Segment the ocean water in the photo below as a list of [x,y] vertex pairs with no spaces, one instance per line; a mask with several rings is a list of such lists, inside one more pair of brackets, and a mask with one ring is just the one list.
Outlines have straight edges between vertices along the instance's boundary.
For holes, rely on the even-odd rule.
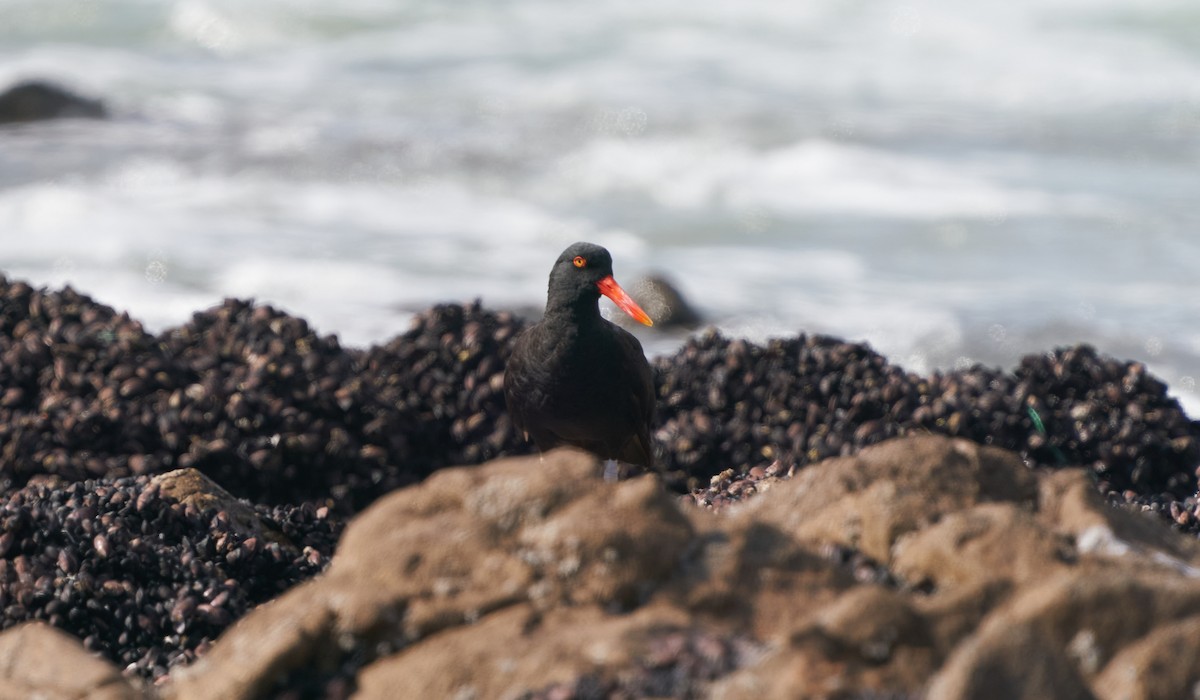
[[[1200,7],[1193,0],[815,1],[749,0],[413,2],[284,0],[0,0],[0,87],[24,78],[47,78],[107,101],[114,118],[0,128],[0,270],[39,285],[69,284],[162,330],[229,296],[252,297],[301,315],[351,346],[382,342],[406,328],[411,314],[439,301],[480,299],[493,308],[528,308],[543,304],[547,271],[560,250],[577,239],[602,243],[614,253],[617,278],[631,287],[644,273],[663,272],[719,329],[756,340],[808,330],[864,341],[916,372],[981,362],[1011,367],[1022,355],[1084,340],[1118,357],[1143,360],[1200,416],[1200,281]],[[639,330],[651,354],[670,352],[685,336]]]

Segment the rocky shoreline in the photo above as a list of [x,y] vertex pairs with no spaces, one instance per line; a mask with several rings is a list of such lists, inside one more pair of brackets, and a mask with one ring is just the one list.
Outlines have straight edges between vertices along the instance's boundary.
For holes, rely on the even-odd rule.
[[[510,430],[500,389],[509,342],[524,323],[511,314],[491,312],[476,305],[441,305],[417,316],[410,330],[383,345],[353,350],[270,307],[231,300],[157,336],[145,332],[138,322],[70,289],[42,290],[0,276],[0,608],[6,631],[38,619],[64,631],[133,678],[184,697],[205,697],[185,679],[200,677],[230,626],[266,601],[294,596],[323,580],[346,524],[385,495],[452,467],[530,453]],[[1200,522],[1196,496],[1200,430],[1141,363],[1114,360],[1084,345],[1027,357],[1011,372],[979,366],[925,377],[906,372],[865,346],[807,334],[759,345],[707,332],[654,362],[659,399],[655,443],[666,489],[650,499],[692,544],[714,511],[802,480],[889,438],[934,439],[937,434],[1011,452],[1013,464],[1048,484],[1059,470],[1107,502],[1158,528],[1150,539],[1183,566],[1200,566],[1191,551]],[[707,602],[676,604],[669,631],[652,637],[621,674],[605,665],[524,688],[529,697],[645,697],[663,688],[699,698],[719,679],[758,665],[782,628],[730,619],[727,599],[719,596]],[[939,511],[933,485],[914,508],[922,521],[898,527],[873,544],[834,528],[794,542],[842,595],[865,586],[923,600],[946,588],[939,574],[900,572],[892,545],[905,532],[920,532]],[[344,697],[366,686],[361,671],[442,629],[470,630],[459,621],[416,631],[409,618],[379,646],[361,629],[321,665],[278,668],[240,697]],[[698,583],[672,567],[651,575],[635,565],[636,581],[593,596],[561,591],[537,615],[588,617],[598,630],[631,623],[660,590],[693,597]],[[605,520],[616,492],[575,474],[579,484],[544,484],[596,502],[595,518]],[[505,598],[472,608],[474,618],[532,603],[531,591],[557,578],[536,576]],[[1078,532],[1045,515],[1030,536],[1062,540],[1079,560]],[[917,678],[882,675],[868,687],[906,697],[924,691]],[[1052,496],[1031,493],[1001,498],[1040,513]],[[920,667],[930,677],[954,655],[940,648]],[[482,471],[477,479],[457,476],[459,488],[501,488]],[[435,521],[442,504],[404,517]],[[539,498],[534,491],[504,495],[506,504]],[[571,578],[586,590],[604,578]],[[714,627],[697,626],[706,615],[723,621]],[[412,616],[411,590],[401,617]],[[862,481],[864,493],[884,475]]]

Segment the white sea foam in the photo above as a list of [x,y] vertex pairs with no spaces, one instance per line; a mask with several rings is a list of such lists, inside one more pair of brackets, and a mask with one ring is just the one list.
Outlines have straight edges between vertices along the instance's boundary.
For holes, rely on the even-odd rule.
[[940,220],[950,217],[1026,216],[1051,212],[1101,214],[1107,207],[1087,195],[1059,195],[1027,188],[1010,187],[981,173],[979,163],[941,162],[935,159],[816,139],[759,151],[748,147],[699,141],[603,139],[591,142],[581,151],[566,158],[574,177],[551,184],[591,196],[627,192],[651,197],[671,208],[705,208],[722,203],[735,207],[762,207],[775,212]]

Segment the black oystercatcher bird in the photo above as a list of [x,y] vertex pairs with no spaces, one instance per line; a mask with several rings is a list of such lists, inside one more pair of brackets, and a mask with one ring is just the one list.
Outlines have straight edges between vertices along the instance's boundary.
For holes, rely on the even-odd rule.
[[563,445],[577,446],[607,460],[605,478],[615,478],[617,460],[650,468],[654,465],[649,432],[656,402],[652,372],[637,338],[601,317],[597,303],[602,294],[615,302],[617,306],[644,325],[653,325],[649,317],[613,279],[611,254],[601,246],[582,242],[569,246],[558,258],[549,276],[548,299],[542,321],[518,334],[506,368],[504,384],[506,402],[515,427],[544,451]]

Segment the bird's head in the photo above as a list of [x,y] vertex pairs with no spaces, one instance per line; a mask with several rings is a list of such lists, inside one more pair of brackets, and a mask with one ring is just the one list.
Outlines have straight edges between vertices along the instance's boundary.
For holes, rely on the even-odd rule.
[[580,241],[570,246],[560,255],[551,272],[549,284],[549,304],[570,307],[589,304],[593,307],[601,294],[607,297],[634,319],[648,326],[653,326],[653,321],[617,283],[613,276],[611,255],[604,247]]

